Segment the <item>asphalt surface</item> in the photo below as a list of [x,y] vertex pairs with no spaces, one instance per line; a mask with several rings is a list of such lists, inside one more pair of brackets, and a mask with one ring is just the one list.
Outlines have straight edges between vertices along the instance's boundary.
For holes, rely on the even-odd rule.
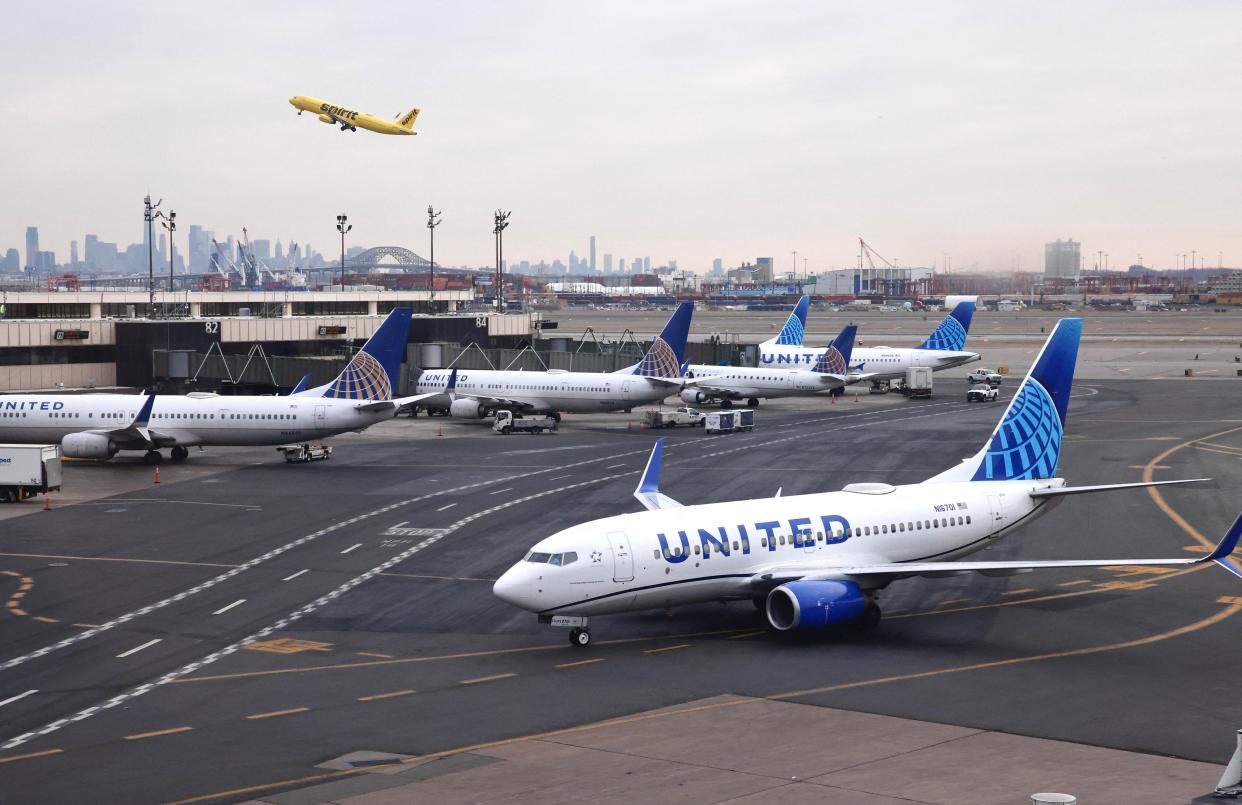
[[[749,603],[706,605],[593,619],[593,646],[573,650],[564,635],[491,597],[490,583],[542,536],[583,520],[635,509],[631,492],[656,434],[627,427],[635,416],[572,417],[557,435],[500,437],[478,423],[401,419],[339,442],[332,461],[287,466],[268,451],[213,451],[214,472],[164,465],[162,484],[107,497],[7,519],[0,539],[0,802],[243,800],[314,782],[322,763],[360,749],[419,755],[523,736],[731,692],[1222,763],[1242,722],[1236,667],[1242,584],[1218,568],[1172,573],[1063,570],[999,579],[974,576],[898,581],[881,598],[887,620],[865,638],[842,632],[790,640],[770,633]],[[1060,473],[1076,484],[1208,476],[1206,484],[1072,499],[981,555],[992,559],[1190,556],[1216,540],[1237,513],[1242,416],[1232,384],[1117,379],[1079,384],[1071,409]],[[851,481],[917,482],[974,451],[991,430],[1003,407],[966,404],[947,381],[930,402],[877,397],[781,402],[761,407],[754,434],[707,436],[696,430],[669,431],[663,490],[684,503],[835,489]],[[101,472],[139,473],[140,469],[71,466],[69,477],[100,483]]]

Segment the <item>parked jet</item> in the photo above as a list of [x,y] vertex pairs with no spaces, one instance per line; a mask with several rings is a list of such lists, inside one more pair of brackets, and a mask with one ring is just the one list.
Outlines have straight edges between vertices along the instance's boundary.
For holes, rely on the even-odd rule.
[[416,391],[426,399],[424,404],[430,408],[448,409],[453,417],[483,418],[499,410],[560,413],[622,410],[661,400],[680,391],[684,383],[680,373],[694,305],[686,301],[679,306],[639,363],[634,366],[613,373],[574,372],[559,370],[535,371],[485,370],[435,370],[422,374],[416,384]]
[[221,396],[209,392],[178,395],[89,394],[77,395],[0,395],[0,443],[60,443],[65,457],[109,460],[119,451],[144,450],[147,463],[160,464],[162,448],[171,448],[172,461],[186,460],[191,446],[277,445],[302,442],[363,429],[393,416],[401,406],[422,400],[417,396],[393,399],[392,393],[405,349],[412,311],[408,308],[394,309],[333,383],[289,396]]
[[1225,561],[1242,535],[1242,514],[1213,551],[1197,559],[952,561],[985,548],[1071,495],[1188,482],[1172,481],[1072,487],[1055,477],[1083,321],[1066,318],[1057,325],[991,436],[975,455],[919,484],[853,483],[836,492],[685,506],[659,491],[663,438],[657,441],[634,495],[648,511],[603,518],[568,528],[539,542],[494,584],[494,594],[515,606],[537,613],[541,621],[572,628],[570,639],[576,646],[589,644],[588,616],[727,599],[752,599],[775,630],[788,631],[851,623],[873,628],[881,618],[878,593],[895,580],[916,576],[937,577],[975,572],[1005,576],[1043,568],[1112,566],[1177,566],[1215,562],[1241,577],[1242,570]]
[[[937,371],[979,360],[978,353],[963,351],[975,308],[975,301],[962,301],[957,304],[952,311],[922,344],[914,348],[872,347],[855,347],[850,369],[871,374],[870,381],[879,381],[904,378],[909,367],[928,366]],[[760,362],[761,366],[788,367],[814,363],[818,358],[819,351],[801,345],[801,329],[791,325],[796,319],[796,310],[778,338],[760,344]]]
[[[687,380],[694,382],[680,392],[681,399],[690,404],[702,404],[711,400],[721,400],[723,407],[730,407],[735,400],[747,400],[750,407],[758,406],[760,398],[766,399],[795,396],[808,396],[828,392],[836,392],[848,385],[866,379],[867,375],[847,373],[847,368],[850,362],[857,326],[848,324],[819,356],[818,360],[811,368],[739,367],[712,365],[691,365],[685,373]],[[789,321],[797,321],[792,315]]]
[[394,123],[375,116],[329,103],[309,96],[294,96],[288,102],[298,109],[299,116],[304,111],[308,111],[318,116],[319,120],[325,123],[339,125],[342,131],[355,131],[360,127],[380,134],[397,135],[416,135],[413,126],[420,110],[416,108],[403,115],[398,115]]

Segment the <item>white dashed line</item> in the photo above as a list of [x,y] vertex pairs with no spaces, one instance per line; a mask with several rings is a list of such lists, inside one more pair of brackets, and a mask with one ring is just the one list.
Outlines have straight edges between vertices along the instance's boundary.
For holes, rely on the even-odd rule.
[[513,487],[508,487],[510,488],[505,488],[494,491],[488,494],[495,495],[501,494],[505,492],[512,491]]
[[362,546],[362,543],[359,543],[352,546],[341,551],[340,552],[342,555],[351,553],[353,551]]
[[156,638],[115,656],[117,658],[125,658],[136,653],[154,645],[158,643],[163,639]]
[[219,615],[224,613],[240,605],[246,601],[246,599],[240,599],[212,613],[214,615]]
[[37,690],[31,689],[21,694],[11,697],[0,702],[0,707],[4,706],[10,703],[15,702],[26,697],[38,692]]
[[282,579],[283,583],[284,582],[290,581],[308,572],[308,569],[303,569],[289,576]]
[[455,503],[451,503],[437,509],[436,512],[441,512],[454,507],[459,504]]

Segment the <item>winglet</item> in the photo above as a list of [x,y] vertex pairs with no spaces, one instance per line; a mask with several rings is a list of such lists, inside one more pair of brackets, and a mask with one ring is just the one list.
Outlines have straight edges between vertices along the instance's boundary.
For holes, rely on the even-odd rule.
[[311,373],[306,373],[289,393],[290,396],[296,395],[307,389],[311,377]]
[[[1219,561],[1229,556],[1235,550],[1242,535],[1242,514],[1239,514],[1226,534],[1213,551],[1205,557],[1204,561]],[[1226,567],[1233,572],[1238,573],[1234,568]]]
[[446,387],[446,392],[451,392],[455,391],[457,379],[457,368],[452,368]]
[[662,494],[659,490],[659,484],[664,442],[664,436],[656,440],[641,479],[633,494],[635,498],[649,510],[673,508],[681,507],[680,503]]
[[147,396],[145,401],[138,413],[131,427],[136,428],[144,428],[148,425],[152,411],[156,395],[152,394]]

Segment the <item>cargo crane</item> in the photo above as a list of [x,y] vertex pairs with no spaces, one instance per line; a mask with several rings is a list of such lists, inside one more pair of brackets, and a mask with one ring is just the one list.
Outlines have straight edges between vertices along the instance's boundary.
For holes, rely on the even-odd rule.
[[211,257],[211,264],[219,276],[220,280],[227,285],[231,283],[231,273],[239,276],[244,283],[245,276],[243,272],[226,252],[223,246],[213,237],[212,242],[215,252]]
[[246,270],[245,277],[245,286],[254,288],[260,286],[265,278],[274,282],[276,278],[274,272],[260,259],[255,256],[249,240],[247,228],[243,226],[243,240],[239,248],[242,254],[243,264]]
[[[861,286],[865,260],[867,269],[871,272],[871,290],[873,294],[881,294],[887,298],[897,297],[901,298],[920,295],[917,284],[900,276],[900,270],[895,261],[890,261],[881,255],[869,244],[859,236],[860,251],[858,260],[859,282]],[[857,295],[865,295],[865,288],[860,287],[855,289]],[[883,265],[877,269],[876,258]]]

